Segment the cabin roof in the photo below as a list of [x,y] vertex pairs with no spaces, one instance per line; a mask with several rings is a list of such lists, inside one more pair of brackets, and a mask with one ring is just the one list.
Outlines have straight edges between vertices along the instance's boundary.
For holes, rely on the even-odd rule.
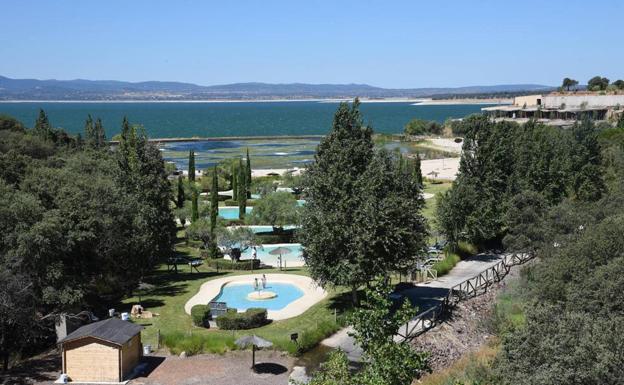
[[117,318],[110,318],[105,320],[92,323],[81,327],[60,340],[59,343],[63,343],[83,338],[91,337],[117,344],[122,345],[141,332],[143,327],[127,321],[123,321]]

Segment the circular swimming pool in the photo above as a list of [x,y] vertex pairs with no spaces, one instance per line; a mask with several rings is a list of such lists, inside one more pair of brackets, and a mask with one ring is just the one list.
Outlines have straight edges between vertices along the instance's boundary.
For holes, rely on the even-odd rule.
[[292,302],[300,298],[305,294],[296,286],[290,283],[274,282],[275,283],[268,282],[264,290],[272,292],[277,295],[272,298],[260,300],[249,299],[248,295],[256,291],[251,283],[242,283],[238,282],[225,284],[222,288],[218,296],[213,299],[214,301],[227,303],[227,308],[235,308],[240,311],[250,308],[264,308],[268,310],[280,310],[284,308]]

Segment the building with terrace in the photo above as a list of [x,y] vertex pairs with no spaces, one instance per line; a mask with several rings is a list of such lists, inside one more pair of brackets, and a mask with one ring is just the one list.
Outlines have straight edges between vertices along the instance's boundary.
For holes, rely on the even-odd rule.
[[610,121],[617,120],[624,111],[624,94],[601,94],[586,92],[578,93],[553,93],[545,95],[532,95],[516,97],[512,105],[504,105],[482,108],[483,113],[496,120],[510,120],[522,123],[532,119],[553,125],[566,126],[572,125],[575,121],[588,116],[597,121]]

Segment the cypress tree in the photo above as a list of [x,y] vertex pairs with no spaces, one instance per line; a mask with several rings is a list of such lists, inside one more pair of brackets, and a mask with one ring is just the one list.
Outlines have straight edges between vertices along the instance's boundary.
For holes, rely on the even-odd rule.
[[250,157],[249,153],[249,149],[247,147],[246,160],[246,180],[247,194],[247,198],[250,199],[251,197],[251,191],[252,173]]
[[106,138],[105,131],[100,118],[97,118],[94,128],[95,139],[96,147],[100,148],[105,146],[106,144]]
[[46,139],[52,139],[52,133],[50,123],[47,115],[43,109],[39,109],[39,114],[34,126],[34,131],[35,135],[39,136]]
[[421,160],[419,155],[418,152],[413,166],[413,168],[412,173],[415,180],[420,187],[421,189],[423,186],[423,178],[421,168]]
[[198,201],[198,195],[197,191],[194,187],[193,189],[192,196],[192,222],[196,222],[199,218]]
[[90,114],[89,113],[85,122],[84,131],[86,143],[93,148],[96,144],[95,135],[94,129],[93,120]]
[[214,236],[214,232],[216,225],[218,214],[218,177],[217,168],[215,165],[212,175],[211,199],[210,216],[210,226],[211,232]]
[[177,186],[176,208],[181,208],[184,206],[185,196],[182,177],[178,177]]
[[244,219],[246,212],[246,202],[247,198],[246,187],[246,171],[241,159],[239,160],[238,177],[238,193],[237,193],[239,205],[239,219]]
[[190,181],[194,182],[195,180],[195,155],[193,149],[189,150],[188,173],[189,182]]
[[232,192],[232,196],[234,201],[238,201],[238,185],[237,187],[238,178],[236,166],[234,162],[233,161],[231,168],[231,175],[232,181],[231,179]]

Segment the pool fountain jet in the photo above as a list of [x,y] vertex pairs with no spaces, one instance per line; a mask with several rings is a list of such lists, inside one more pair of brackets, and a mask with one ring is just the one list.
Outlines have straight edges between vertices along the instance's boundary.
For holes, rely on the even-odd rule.
[[254,278],[254,282],[253,286],[255,291],[252,292],[247,295],[247,299],[252,300],[266,300],[276,298],[277,294],[271,291],[261,290],[266,287],[266,278],[263,276],[261,284],[258,279],[259,278]]

